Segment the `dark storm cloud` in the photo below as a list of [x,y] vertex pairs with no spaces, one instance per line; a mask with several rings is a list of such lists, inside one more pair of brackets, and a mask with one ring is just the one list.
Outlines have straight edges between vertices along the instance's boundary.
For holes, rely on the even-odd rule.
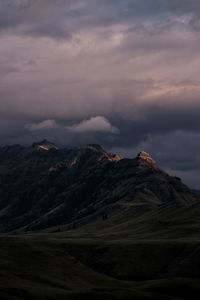
[[[114,116],[113,119],[111,117],[112,122],[116,127],[120,128],[121,135],[114,141],[108,142],[108,147],[119,147],[122,145],[126,148],[132,148],[138,145],[147,140],[150,135],[154,136],[163,136],[169,133],[171,134],[175,131],[192,132],[194,136],[200,134],[200,108],[186,108],[178,107],[175,109],[165,106],[159,109],[155,105],[148,107],[148,104],[147,107],[143,107],[142,112],[142,116],[141,120],[133,121]],[[172,144],[176,145],[176,141],[174,139]],[[156,149],[160,149],[157,146]]]
[[[24,0],[20,1],[16,0],[0,0],[0,28],[2,33],[21,34],[37,36],[44,36],[56,38],[62,37],[67,38],[71,37],[67,28],[63,22],[64,16],[64,12],[62,11],[65,7],[64,1],[54,1],[50,0],[46,1],[34,0]],[[71,1],[68,1],[69,6],[70,5]]]
[[[108,1],[90,0],[74,1],[54,0],[0,0],[0,29],[2,33],[9,33],[16,34],[37,36],[55,38],[69,38],[77,31],[83,28],[87,28],[91,26],[102,27],[109,25],[129,23],[130,27],[133,19],[138,20],[151,19],[156,18],[153,26],[154,30],[165,28],[175,21],[169,17],[175,15],[183,18],[179,20],[182,26],[185,22],[194,29],[199,29],[200,4],[195,0],[190,1],[186,0],[112,0]],[[138,29],[142,29],[147,30],[143,23],[139,23]],[[166,16],[165,23],[163,18],[164,14]],[[190,18],[183,19],[184,15]],[[137,29],[136,23],[133,28]]]

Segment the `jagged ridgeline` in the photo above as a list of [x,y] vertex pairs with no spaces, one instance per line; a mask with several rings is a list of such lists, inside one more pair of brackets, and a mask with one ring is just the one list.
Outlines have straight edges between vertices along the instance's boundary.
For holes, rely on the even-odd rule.
[[162,170],[158,166],[148,153],[141,151],[136,158],[130,159],[124,158],[120,155],[107,152],[100,145],[90,144],[83,147],[72,149],[60,148],[45,140],[28,147],[17,145],[0,148],[0,232],[16,230],[39,230],[55,226],[64,226],[70,224],[76,226],[85,222],[90,222],[91,217],[106,219],[112,215],[118,208],[133,206],[141,211],[154,207],[175,206],[190,206],[198,201],[193,192],[181,182],[179,178],[170,176]]

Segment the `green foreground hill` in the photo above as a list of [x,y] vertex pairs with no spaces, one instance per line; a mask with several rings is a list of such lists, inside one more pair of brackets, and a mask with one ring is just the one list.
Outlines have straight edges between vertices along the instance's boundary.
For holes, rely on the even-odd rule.
[[68,230],[64,227],[60,228],[61,232],[57,232],[57,226],[42,232],[19,235],[1,235],[0,240],[0,299],[59,299],[168,299],[198,299],[200,295],[200,205],[196,204],[189,208],[180,208],[173,212],[171,207],[163,209],[147,208],[143,215],[137,216],[138,208],[134,211],[133,207],[117,209],[105,220],[94,217],[74,230]]

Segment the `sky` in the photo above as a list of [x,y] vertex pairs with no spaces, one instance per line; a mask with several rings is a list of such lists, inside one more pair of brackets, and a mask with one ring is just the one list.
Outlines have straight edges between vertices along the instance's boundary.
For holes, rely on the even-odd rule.
[[20,143],[26,145],[44,138],[67,147],[89,143],[99,143],[111,151],[117,152],[129,157],[134,157],[140,149],[149,152],[160,165],[171,174],[181,177],[185,183],[195,188],[200,188],[200,44],[200,2],[195,0],[49,0],[0,0],[0,145]]

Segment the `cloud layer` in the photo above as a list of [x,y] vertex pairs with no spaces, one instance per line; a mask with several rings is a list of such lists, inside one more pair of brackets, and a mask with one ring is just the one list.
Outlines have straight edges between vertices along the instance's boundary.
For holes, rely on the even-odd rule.
[[99,116],[95,117],[93,117],[87,120],[83,120],[82,122],[66,127],[66,130],[73,133],[87,133],[94,132],[94,133],[98,132],[102,132],[114,134],[118,134],[119,133],[119,129],[116,127],[112,126],[108,120],[105,117]]
[[[142,148],[153,153],[162,165],[173,173],[182,174],[188,184],[199,186],[197,176],[200,171],[199,159],[200,109],[200,60],[199,56],[200,46],[199,32],[200,3],[196,0],[82,0],[0,0],[0,130],[1,144],[28,143],[46,137],[65,146],[89,142],[98,142],[110,149],[119,149],[131,156]],[[179,155],[175,154],[180,145],[183,150]]]
[[84,120],[78,123],[68,126],[64,126],[60,124],[59,124],[54,120],[45,120],[41,122],[38,123],[26,124],[24,128],[31,132],[38,131],[45,131],[55,129],[57,129],[59,135],[59,131],[63,130],[67,133],[74,133],[78,134],[91,133],[97,133],[99,132],[104,133],[119,134],[119,130],[118,128],[111,125],[111,124],[105,117],[101,116],[97,116],[91,118],[87,120]]

